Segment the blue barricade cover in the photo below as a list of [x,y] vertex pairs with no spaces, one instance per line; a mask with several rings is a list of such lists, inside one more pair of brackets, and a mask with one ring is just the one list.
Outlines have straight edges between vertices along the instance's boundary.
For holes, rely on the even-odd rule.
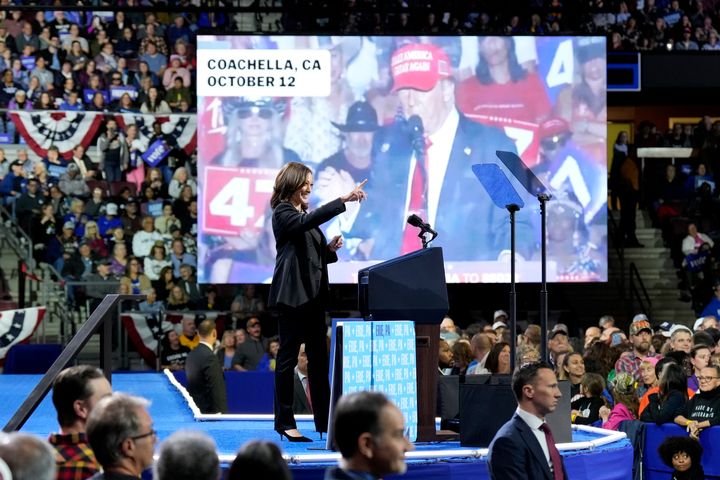
[[[685,429],[675,424],[666,424],[659,426],[648,423],[647,428],[643,459],[645,479],[650,480],[670,480],[672,470],[663,463],[658,453],[658,447],[667,436],[687,436]],[[715,427],[704,430],[700,435],[700,442],[703,448],[702,463],[707,479],[720,479],[720,428]]]

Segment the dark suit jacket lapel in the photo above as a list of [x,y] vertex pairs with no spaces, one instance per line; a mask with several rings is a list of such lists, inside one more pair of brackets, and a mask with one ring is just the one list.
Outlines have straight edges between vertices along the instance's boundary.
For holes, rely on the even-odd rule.
[[515,420],[516,428],[520,431],[521,437],[537,460],[544,468],[543,469],[545,476],[548,480],[552,480],[552,475],[547,460],[541,447],[534,434],[522,418],[521,419],[516,413],[514,417]]

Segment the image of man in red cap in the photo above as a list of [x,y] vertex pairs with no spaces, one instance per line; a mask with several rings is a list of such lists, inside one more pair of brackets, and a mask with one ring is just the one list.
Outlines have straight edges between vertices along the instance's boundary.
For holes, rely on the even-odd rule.
[[[406,218],[413,212],[432,225],[439,235],[432,245],[443,247],[445,260],[496,260],[501,251],[510,246],[506,210],[495,207],[490,195],[475,177],[470,166],[474,164],[497,164],[528,206],[534,204],[525,191],[501,163],[495,154],[496,150],[516,152],[514,144],[501,130],[474,122],[458,111],[455,105],[455,81],[450,60],[444,50],[432,44],[416,43],[398,48],[391,56],[390,65],[394,91],[398,96],[403,117],[378,131],[376,139],[372,185],[383,194],[374,196],[378,207],[363,210],[368,224],[382,225],[384,230],[376,233],[372,258],[390,258],[422,247],[415,228],[406,224]],[[530,207],[520,211],[517,217],[518,253],[527,259],[533,255],[535,241],[530,222]]]

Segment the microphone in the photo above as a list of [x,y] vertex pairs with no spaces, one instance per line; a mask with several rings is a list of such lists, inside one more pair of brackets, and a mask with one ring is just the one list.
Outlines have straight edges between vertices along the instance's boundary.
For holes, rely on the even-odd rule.
[[426,232],[431,234],[435,237],[437,236],[437,232],[433,230],[429,224],[424,222],[419,216],[415,214],[411,214],[407,219],[407,223],[411,225],[421,229],[421,232]]
[[418,157],[421,158],[424,156],[425,145],[424,134],[424,128],[422,120],[418,115],[411,115],[407,121],[407,125],[410,135],[413,147]]

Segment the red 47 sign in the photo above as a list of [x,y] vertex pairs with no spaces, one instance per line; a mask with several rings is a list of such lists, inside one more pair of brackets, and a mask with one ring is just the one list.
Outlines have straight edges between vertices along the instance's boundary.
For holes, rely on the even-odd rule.
[[201,191],[201,209],[202,213],[201,228],[204,233],[230,236],[237,235],[244,231],[260,231],[263,227],[266,214],[270,209],[269,203],[277,170],[239,167],[223,167],[209,166],[204,169],[203,187]]

